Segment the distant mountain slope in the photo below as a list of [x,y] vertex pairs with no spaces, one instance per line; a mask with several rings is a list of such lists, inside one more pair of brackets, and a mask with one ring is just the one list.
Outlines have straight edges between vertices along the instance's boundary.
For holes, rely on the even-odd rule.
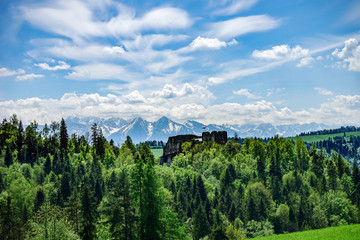
[[143,142],[149,140],[161,140],[166,142],[169,136],[184,134],[193,134],[200,135],[205,131],[227,131],[228,137],[232,137],[236,132],[239,137],[271,137],[277,134],[281,136],[295,136],[303,132],[306,132],[320,130],[327,128],[327,126],[314,123],[302,125],[298,124],[275,126],[271,124],[249,125],[231,125],[227,124],[223,125],[211,124],[207,125],[191,120],[181,123],[176,122],[166,117],[162,117],[158,120],[154,122],[150,122],[139,117],[128,121],[120,118],[111,118],[105,119],[94,117],[87,117],[83,118],[79,117],[66,118],[66,122],[69,134],[74,133],[79,135],[89,133],[91,132],[90,128],[95,122],[102,130],[104,136],[108,139],[113,139],[117,143],[122,143],[128,135],[132,138],[134,143]]

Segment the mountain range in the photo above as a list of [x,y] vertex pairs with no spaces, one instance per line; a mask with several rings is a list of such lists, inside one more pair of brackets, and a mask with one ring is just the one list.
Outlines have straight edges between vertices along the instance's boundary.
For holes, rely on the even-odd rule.
[[304,124],[296,124],[275,126],[271,124],[266,124],[254,125],[250,124],[244,125],[235,125],[225,124],[221,125],[213,124],[205,125],[198,122],[189,120],[183,123],[176,122],[166,117],[162,117],[158,120],[154,122],[151,122],[138,117],[131,120],[125,120],[121,118],[107,118],[107,119],[95,117],[70,117],[65,120],[69,134],[75,133],[79,135],[86,135],[86,133],[91,133],[91,127],[95,122],[102,130],[103,134],[108,140],[113,139],[115,143],[120,144],[126,139],[126,136],[130,136],[135,144],[136,143],[152,140],[162,141],[166,142],[169,136],[184,134],[191,134],[200,135],[205,131],[227,131],[229,137],[233,137],[236,132],[239,137],[259,137],[263,138],[267,137],[271,137],[277,134],[284,137],[297,135],[303,132],[321,130],[329,127],[325,125],[316,123]]

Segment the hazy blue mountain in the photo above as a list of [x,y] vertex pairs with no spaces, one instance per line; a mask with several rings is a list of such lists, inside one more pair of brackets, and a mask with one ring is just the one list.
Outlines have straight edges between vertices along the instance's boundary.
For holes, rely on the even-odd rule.
[[227,131],[229,137],[233,137],[236,132],[239,137],[271,137],[277,134],[281,136],[294,136],[302,132],[321,130],[329,126],[314,123],[299,125],[301,124],[296,124],[275,126],[271,124],[267,124],[253,125],[249,124],[245,125],[232,125],[228,124],[222,125],[213,124],[205,125],[196,121],[189,120],[183,123],[176,122],[166,117],[162,117],[158,120],[154,122],[150,122],[139,117],[128,121],[120,118],[112,118],[104,119],[96,117],[86,117],[82,118],[78,117],[66,118],[66,122],[69,134],[74,133],[79,135],[89,133],[91,132],[90,128],[95,122],[102,130],[104,135],[108,140],[113,139],[117,143],[122,143],[128,135],[132,138],[134,143],[142,142],[149,140],[167,141],[168,137],[181,134],[193,134],[200,135],[205,131]]

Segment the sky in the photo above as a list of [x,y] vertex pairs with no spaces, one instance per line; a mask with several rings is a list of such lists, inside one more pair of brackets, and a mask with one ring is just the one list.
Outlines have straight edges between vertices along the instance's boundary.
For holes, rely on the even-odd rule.
[[360,0],[272,0],[201,0],[145,1],[129,0],[125,1],[109,0],[10,0],[0,2],[0,118],[8,118],[15,113],[25,123],[35,120],[41,124],[73,116],[133,119],[138,116],[153,122],[164,115],[176,121],[194,120],[207,124],[251,124],[270,123],[275,125],[317,123],[333,126],[353,125],[360,126]]

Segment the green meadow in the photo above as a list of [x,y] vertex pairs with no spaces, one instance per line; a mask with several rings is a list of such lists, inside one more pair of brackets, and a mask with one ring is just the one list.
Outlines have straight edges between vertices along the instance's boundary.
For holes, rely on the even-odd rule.
[[[311,135],[295,137],[289,137],[288,139],[292,140],[296,140],[297,138],[301,138],[303,142],[315,142],[320,141],[327,140],[330,138],[339,137],[337,136],[342,137],[344,136],[344,133],[337,133],[335,134],[314,135]],[[356,131],[354,132],[347,132],[345,133],[346,137],[355,136],[360,136],[360,131]]]
[[297,232],[287,234],[273,235],[265,237],[253,238],[255,240],[329,240],[356,240],[360,239],[360,224],[356,224],[354,225],[347,225],[336,227],[332,227],[321,229]]

